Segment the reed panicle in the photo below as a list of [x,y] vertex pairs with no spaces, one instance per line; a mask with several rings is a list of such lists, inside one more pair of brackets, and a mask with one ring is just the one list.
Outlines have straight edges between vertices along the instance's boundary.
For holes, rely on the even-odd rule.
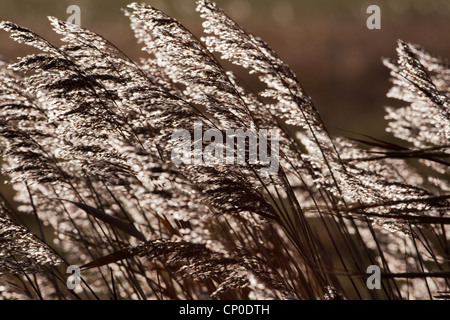
[[[443,296],[450,290],[448,233],[450,202],[449,166],[450,66],[444,59],[429,54],[419,46],[399,41],[397,49],[398,61],[383,60],[391,72],[393,86],[387,96],[409,103],[401,108],[387,108],[388,131],[406,143],[400,145],[363,135],[356,138],[330,136],[312,101],[293,72],[263,40],[245,31],[215,4],[207,0],[197,0],[197,10],[203,20],[205,37],[199,39],[173,18],[149,5],[133,3],[125,10],[136,38],[148,55],[137,63],[100,34],[54,18],[49,18],[54,30],[65,44],[57,46],[29,30],[7,21],[0,25],[16,41],[39,49],[41,53],[28,55],[15,62],[0,60],[0,155],[4,161],[1,167],[15,191],[15,204],[4,196],[0,217],[0,298],[12,299],[293,299],[426,299]],[[173,150],[187,142],[172,138],[175,130],[184,130],[195,135],[196,125],[201,125],[202,131],[215,130],[219,132],[240,128],[255,130],[275,128],[279,131],[278,172],[270,175],[260,170],[264,163],[247,161],[235,163],[173,163]],[[266,88],[258,95],[246,88],[232,72],[225,70],[214,53],[254,74]],[[370,290],[366,285],[366,269],[373,264],[382,269],[381,290]],[[75,291],[66,288],[67,266],[81,266],[83,283]],[[198,142],[191,138],[186,145],[198,158]],[[236,156],[234,139],[232,145],[222,145],[224,154]],[[221,143],[203,140],[201,148]],[[245,147],[252,147],[252,142],[246,140]]]

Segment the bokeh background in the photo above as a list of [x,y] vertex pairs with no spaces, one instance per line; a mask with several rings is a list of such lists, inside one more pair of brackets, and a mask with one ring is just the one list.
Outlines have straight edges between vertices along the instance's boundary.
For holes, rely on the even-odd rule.
[[[345,134],[341,129],[364,133],[386,139],[390,136],[384,132],[384,106],[396,103],[384,97],[390,85],[388,72],[381,62],[381,57],[394,57],[397,38],[420,44],[432,52],[445,57],[450,57],[450,0],[372,0],[368,1],[354,0],[217,0],[219,4],[236,20],[249,31],[263,38],[294,70],[306,90],[312,97],[330,131],[335,134]],[[128,21],[121,11],[132,0],[0,0],[0,19],[13,21],[29,28],[51,40],[57,41],[58,37],[51,30],[46,17],[50,15],[63,19],[68,19],[67,7],[74,4],[80,6],[82,26],[89,28],[105,36],[135,59],[143,55],[128,25]],[[194,0],[145,0],[150,4],[177,18],[198,36],[202,34],[201,21],[196,12]],[[0,32],[0,54],[10,59],[29,53],[31,48],[10,41],[6,32]],[[367,15],[366,10],[371,3],[381,7],[381,30],[369,30],[366,26]],[[237,72],[251,88],[258,90],[257,81],[238,68]]]

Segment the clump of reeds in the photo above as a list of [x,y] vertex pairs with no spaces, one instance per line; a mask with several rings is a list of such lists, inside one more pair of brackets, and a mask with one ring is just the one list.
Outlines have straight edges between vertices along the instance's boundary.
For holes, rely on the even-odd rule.
[[[389,95],[409,103],[401,109],[388,108],[389,131],[409,143],[402,146],[368,137],[354,139],[330,136],[313,103],[289,68],[264,41],[246,32],[212,2],[199,0],[197,9],[204,21],[205,37],[200,40],[173,18],[150,6],[132,3],[126,12],[136,37],[148,55],[139,62],[130,60],[117,46],[95,33],[50,17],[51,24],[65,44],[59,47],[27,29],[5,21],[0,28],[9,32],[14,40],[40,49],[42,53],[27,56],[14,63],[0,61],[0,145],[4,174],[9,176],[19,205],[18,209],[4,196],[0,216],[0,298],[84,299],[105,298],[126,299],[359,299],[395,299],[448,297],[449,285],[449,170],[450,68],[446,61],[428,54],[417,46],[398,41],[398,61],[384,61],[391,70],[394,85]],[[193,130],[194,122],[201,122],[203,130],[237,128],[280,129],[279,171],[274,175],[261,174],[260,164],[173,164],[170,155],[175,143],[170,138],[175,129]],[[258,95],[248,91],[232,73],[225,70],[213,53],[256,74],[266,89]],[[381,290],[370,290],[366,285],[368,265],[377,265],[382,269]],[[82,267],[82,281],[79,289],[68,290],[66,269],[70,264]],[[34,224],[22,222],[30,215]]]

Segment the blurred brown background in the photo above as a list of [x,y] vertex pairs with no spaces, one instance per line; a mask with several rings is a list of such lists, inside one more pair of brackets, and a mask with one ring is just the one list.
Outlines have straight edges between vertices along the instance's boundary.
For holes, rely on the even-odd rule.
[[[346,0],[342,1],[324,0],[305,1],[295,0],[226,0],[217,2],[236,20],[249,31],[263,38],[294,69],[305,89],[312,97],[330,131],[336,134],[345,134],[339,128],[370,134],[382,138],[386,138],[383,105],[396,103],[384,97],[389,87],[388,72],[381,62],[381,57],[394,57],[397,38],[420,44],[433,53],[450,58],[450,0],[381,0],[366,1]],[[105,36],[134,58],[144,55],[140,50],[128,25],[128,21],[121,11],[131,0],[60,0],[56,1],[42,0],[0,0],[0,19],[13,21],[29,28],[51,40],[58,38],[50,29],[46,16],[52,15],[65,20],[70,16],[65,12],[69,5],[80,5],[82,26],[89,28]],[[201,21],[194,9],[194,0],[148,0],[144,2],[159,8],[178,19],[197,35],[201,35]],[[30,52],[29,47],[11,42],[5,32],[0,32],[0,54],[11,59]],[[371,3],[381,7],[381,30],[369,30],[366,26],[367,15],[366,10]],[[238,73],[251,88],[259,89],[256,80],[239,69]]]

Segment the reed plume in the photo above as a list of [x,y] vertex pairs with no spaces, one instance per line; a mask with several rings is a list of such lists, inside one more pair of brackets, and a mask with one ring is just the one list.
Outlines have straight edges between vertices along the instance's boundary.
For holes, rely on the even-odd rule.
[[[49,22],[64,44],[59,47],[27,29],[6,21],[0,25],[16,41],[38,49],[41,53],[28,55],[15,62],[0,60],[0,146],[3,172],[14,189],[16,206],[4,195],[0,221],[0,297],[8,299],[304,299],[417,299],[446,298],[450,289],[448,228],[449,220],[449,145],[450,67],[444,59],[432,55],[416,45],[399,41],[397,49],[398,61],[384,60],[391,71],[393,86],[388,95],[409,104],[400,108],[387,108],[388,131],[406,143],[399,145],[367,136],[352,138],[331,136],[312,101],[293,72],[263,40],[245,31],[215,4],[207,0],[197,0],[197,10],[203,20],[205,36],[200,39],[174,19],[150,5],[132,3],[125,12],[137,39],[147,56],[135,62],[111,42],[92,31],[51,17]],[[203,130],[256,129],[279,129],[279,171],[268,175],[259,170],[264,163],[173,163],[170,153],[184,142],[171,139],[173,131],[183,129],[193,133],[198,122]],[[260,94],[253,93],[230,71],[225,70],[216,54],[250,72],[266,87]],[[82,285],[73,291],[66,288],[66,269],[70,264],[82,267]],[[370,290],[366,285],[368,265],[378,265],[382,270],[380,290]],[[199,141],[191,140],[188,146],[194,157]],[[224,153],[233,151],[223,144]],[[214,142],[201,142],[203,148]],[[31,216],[33,223],[22,221]]]

